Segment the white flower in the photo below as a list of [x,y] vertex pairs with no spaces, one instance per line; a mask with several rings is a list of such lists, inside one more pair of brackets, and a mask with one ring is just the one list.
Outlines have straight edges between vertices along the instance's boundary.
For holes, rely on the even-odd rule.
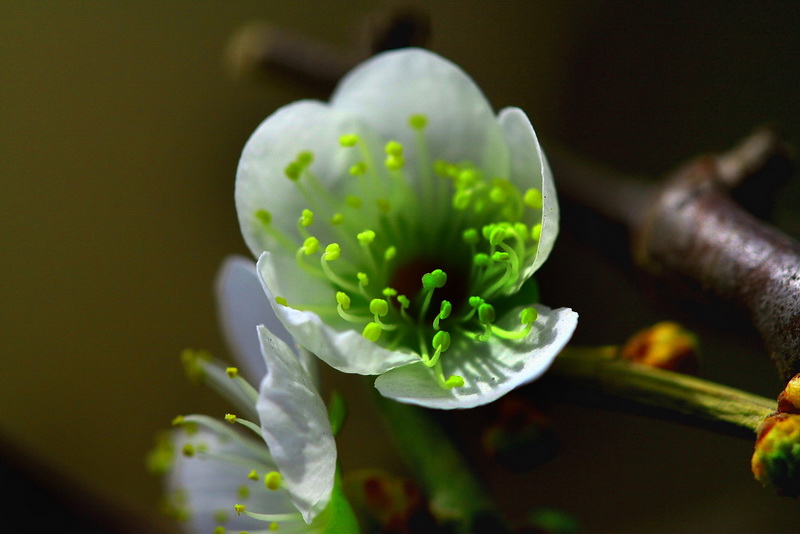
[[245,241],[258,258],[258,272],[275,312],[296,342],[335,368],[347,372],[378,376],[375,385],[383,395],[405,402],[439,408],[466,408],[490,402],[516,387],[540,377],[570,337],[577,323],[577,314],[566,308],[552,310],[539,304],[533,275],[550,253],[558,231],[558,207],[551,172],[526,115],[518,108],[506,108],[496,115],[474,82],[458,67],[429,51],[408,49],[381,54],[360,65],[341,82],[330,102],[300,101],[279,109],[259,126],[244,148],[237,173],[236,206]]
[[[336,482],[336,450],[332,427],[324,404],[307,369],[290,344],[291,340],[265,302],[253,262],[232,258],[222,269],[217,286],[222,323],[231,345],[245,371],[261,383],[257,391],[233,368],[226,368],[197,353],[185,352],[190,368],[228,397],[240,411],[239,415],[226,415],[226,422],[202,415],[183,416],[176,421],[185,429],[175,434],[174,447],[183,453],[175,457],[168,479],[171,494],[186,516],[188,533],[221,533],[227,531],[267,532],[274,528],[281,532],[356,532],[355,520]],[[248,430],[240,432],[228,423],[240,423]],[[265,324],[281,333],[275,336]]]

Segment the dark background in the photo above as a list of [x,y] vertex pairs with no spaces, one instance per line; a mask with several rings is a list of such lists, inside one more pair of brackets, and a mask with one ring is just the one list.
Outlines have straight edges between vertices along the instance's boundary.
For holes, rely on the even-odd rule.
[[[0,226],[3,238],[0,271],[2,366],[0,377],[0,436],[38,460],[29,464],[52,481],[57,473],[140,514],[157,514],[161,482],[146,472],[143,460],[156,435],[178,413],[203,412],[222,415],[226,408],[212,393],[185,380],[177,355],[187,346],[225,354],[216,323],[211,284],[219,263],[229,253],[247,253],[238,232],[233,203],[233,178],[240,149],[256,125],[279,106],[303,97],[326,98],[326,91],[273,72],[257,80],[239,80],[227,70],[223,55],[232,32],[253,19],[267,20],[346,49],[357,43],[364,16],[397,3],[371,2],[3,2],[0,20]],[[760,124],[775,123],[795,145],[800,139],[800,2],[483,2],[437,1],[424,4],[432,15],[432,49],[459,64],[473,76],[497,109],[512,104],[524,108],[540,134],[616,169],[656,177],[696,153],[724,150]],[[752,442],[663,422],[571,405],[555,405],[552,414],[564,448],[558,459],[523,477],[478,462],[508,513],[519,519],[530,506],[557,506],[576,515],[589,533],[795,532],[798,504],[761,488],[748,472]],[[677,318],[699,333],[703,352],[701,376],[772,397],[782,388],[757,338],[746,328],[725,328],[705,308],[664,298],[597,239],[588,240],[566,226],[552,259],[541,271],[543,301],[555,306],[568,305],[581,312],[577,343],[614,343],[653,321]],[[351,399],[352,420],[339,442],[343,468],[382,467],[403,472],[364,396]],[[794,181],[778,192],[775,224],[794,237],[800,236],[800,189]],[[351,377],[330,376],[329,384],[358,390]]]

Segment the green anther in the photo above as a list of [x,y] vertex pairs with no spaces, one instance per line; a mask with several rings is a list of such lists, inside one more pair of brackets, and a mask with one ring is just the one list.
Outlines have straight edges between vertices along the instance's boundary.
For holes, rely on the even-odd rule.
[[514,231],[519,239],[523,241],[527,238],[528,233],[528,229],[526,224],[521,222],[516,222],[513,226]]
[[360,285],[365,287],[368,286],[369,282],[369,278],[367,274],[362,272],[358,272],[356,276],[357,276]]
[[285,167],[284,172],[287,178],[293,181],[297,181],[300,177],[304,169],[304,167],[299,163],[295,161],[290,163]]
[[187,443],[183,446],[182,450],[182,454],[187,457],[190,458],[194,456],[196,451],[194,446],[191,444]]
[[180,415],[173,418],[172,423],[171,421],[172,426],[180,426],[184,424],[184,416]]
[[393,288],[389,287],[385,287],[382,291],[382,293],[385,297],[389,298],[397,296],[397,290]]
[[369,322],[365,327],[362,332],[362,336],[372,342],[377,342],[380,337],[382,330],[381,326],[375,322]]
[[441,176],[448,176],[452,173],[450,172],[452,165],[451,163],[441,160],[436,160],[434,163],[434,172]]
[[450,315],[452,311],[452,306],[450,302],[446,300],[442,300],[440,307],[440,311],[435,318],[433,322],[433,326],[435,330],[440,330],[439,324],[441,320],[447,319]]
[[303,249],[305,255],[309,255],[313,254],[317,252],[319,248],[319,240],[315,237],[312,236],[307,238],[304,242],[302,249]]
[[534,225],[531,230],[531,236],[533,240],[538,242],[540,239],[541,235],[542,227],[541,223],[537,223],[539,224]]
[[378,208],[382,213],[387,214],[389,213],[391,209],[391,205],[389,201],[389,200],[381,198],[377,199],[376,200],[376,204]]
[[474,185],[478,182],[479,178],[477,171],[473,169],[464,169],[459,172],[457,176],[457,185],[460,187],[469,187]]
[[444,389],[449,390],[458,387],[463,387],[464,383],[465,383],[463,377],[456,375],[452,375],[445,381],[444,385]]
[[349,309],[351,305],[351,300],[349,296],[345,293],[339,290],[336,294],[336,300],[338,304],[345,310]]
[[492,259],[496,262],[505,262],[509,261],[510,257],[509,253],[496,251],[492,255]]
[[358,135],[354,134],[345,134],[340,136],[339,142],[342,147],[354,147],[358,143],[359,139]]
[[479,321],[483,324],[492,324],[495,320],[495,311],[493,305],[486,303],[482,303],[478,308],[478,315]]
[[234,378],[238,375],[238,368],[234,367],[227,367],[226,370],[226,374],[229,378],[233,379]]
[[308,167],[314,160],[314,156],[313,152],[309,151],[303,151],[298,154],[296,159],[297,163],[298,163],[304,167]]
[[468,301],[469,305],[474,308],[478,308],[480,305],[484,303],[484,299],[482,297],[478,296],[473,296],[468,299]]
[[264,209],[257,209],[254,214],[257,220],[265,226],[269,226],[271,223],[271,213]]
[[396,141],[388,141],[385,147],[385,151],[387,155],[392,156],[403,156],[403,145]]
[[234,507],[235,512],[236,510],[237,515],[240,515],[246,511],[246,509],[245,505],[239,504],[235,504]]
[[409,308],[410,304],[410,300],[408,299],[406,295],[397,295],[397,300],[400,304],[403,309],[405,309]]
[[350,167],[349,172],[352,176],[361,176],[365,175],[367,171],[367,167],[366,163],[362,162],[358,162]]
[[374,241],[376,235],[374,231],[370,230],[366,230],[357,234],[357,238],[362,246],[366,246],[370,244]]
[[225,421],[229,423],[233,424],[236,422],[237,418],[234,414],[226,414],[224,417]]
[[507,236],[507,231],[504,227],[500,226],[495,226],[491,231],[489,238],[490,243],[492,246],[496,246],[503,242]]
[[433,348],[439,351],[443,352],[449,349],[451,339],[450,334],[446,331],[439,331],[433,336],[432,343]]
[[307,209],[303,209],[301,216],[299,221],[302,226],[307,227],[313,224],[314,220],[314,214],[311,210]]
[[428,117],[423,114],[412,114],[409,118],[409,123],[410,127],[416,130],[423,130],[427,125],[428,121]]
[[388,155],[385,160],[385,166],[390,170],[399,170],[403,168],[405,161],[402,155]]
[[249,478],[247,479],[253,480],[255,481],[259,479],[259,477],[257,472],[254,468],[253,470],[251,470],[247,477]]
[[213,516],[214,521],[221,524],[229,521],[229,515],[228,510],[218,509],[214,511]]
[[246,486],[240,486],[237,491],[237,494],[240,499],[245,500],[250,496],[250,491],[248,487]]
[[284,297],[276,296],[275,298],[275,302],[280,305],[287,307],[288,307],[288,305],[287,301]]
[[442,319],[447,319],[450,315],[452,311],[452,304],[446,300],[441,301],[439,317]]
[[477,253],[473,258],[473,264],[479,267],[484,267],[490,264],[490,260],[489,256],[485,253]]
[[279,527],[279,524],[276,522],[271,522],[268,528],[269,528],[270,531],[277,531]]
[[391,261],[396,256],[397,252],[397,250],[395,246],[390,246],[385,250],[384,255],[384,259],[387,261]]
[[333,225],[339,225],[343,223],[344,221],[344,215],[340,213],[336,213],[331,217],[330,224]]
[[423,288],[427,291],[437,288],[443,287],[446,283],[447,279],[447,275],[441,269],[437,269],[432,272],[424,274],[422,280]]
[[325,261],[333,261],[339,258],[341,253],[341,249],[338,243],[332,243],[327,245],[323,254],[322,257]]
[[536,309],[531,307],[528,307],[523,309],[520,313],[520,318],[521,324],[525,324],[525,325],[534,323],[538,317],[538,313]]
[[452,204],[455,209],[460,210],[465,210],[469,205],[472,198],[472,190],[466,189],[459,189],[453,196],[452,200]]
[[537,189],[531,188],[526,191],[523,198],[524,203],[531,208],[539,210],[543,208],[543,196],[541,191]]
[[216,526],[213,532],[213,534],[226,534],[226,530],[225,527],[221,526]]
[[387,315],[389,310],[388,302],[383,299],[376,299],[371,299],[369,306],[370,313],[380,317]]
[[489,193],[489,198],[494,202],[500,204],[506,202],[508,199],[508,192],[504,188],[497,186],[493,186]]
[[349,195],[345,197],[344,201],[347,206],[353,209],[361,209],[363,202],[361,198],[355,195]]
[[264,481],[266,488],[272,491],[276,491],[281,487],[282,483],[282,477],[280,473],[276,471],[272,471],[264,475]]
[[478,243],[479,239],[479,234],[475,228],[469,228],[463,232],[462,236],[465,243],[469,245],[474,245]]

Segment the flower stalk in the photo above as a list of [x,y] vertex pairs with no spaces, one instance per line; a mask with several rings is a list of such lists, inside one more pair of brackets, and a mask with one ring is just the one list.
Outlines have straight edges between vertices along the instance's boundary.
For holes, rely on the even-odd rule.
[[567,347],[559,354],[551,368],[551,373],[615,396],[685,416],[700,424],[712,423],[756,432],[762,421],[776,410],[777,403],[773,400],[695,377],[625,360],[619,357],[619,348],[615,346],[597,347]]
[[396,402],[379,395],[374,395],[401,454],[409,465],[417,480],[424,488],[429,500],[431,512],[442,524],[453,527],[458,533],[498,532],[502,533],[507,531],[490,496],[483,485],[475,476],[466,461],[439,425],[421,408]]

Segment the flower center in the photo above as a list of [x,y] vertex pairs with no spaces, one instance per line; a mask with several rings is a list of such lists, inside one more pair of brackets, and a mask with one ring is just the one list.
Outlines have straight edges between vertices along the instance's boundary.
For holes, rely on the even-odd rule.
[[[408,122],[415,134],[416,150],[412,165],[407,164],[404,146],[396,141],[387,141],[380,159],[367,139],[344,131],[339,140],[344,157],[356,157],[349,169],[356,193],[336,197],[324,187],[313,172],[313,152],[303,151],[285,169],[286,178],[293,180],[310,207],[299,213],[296,236],[281,235],[271,223],[271,213],[260,209],[254,214],[269,234],[295,254],[298,266],[312,276],[327,280],[331,288],[331,306],[324,309],[276,298],[278,302],[299,309],[309,309],[333,321],[342,321],[361,329],[364,337],[389,349],[408,348],[419,354],[423,363],[433,368],[440,385],[447,389],[464,384],[460,377],[443,375],[440,358],[454,340],[484,342],[494,337],[512,340],[527,337],[537,316],[534,307],[521,309],[519,329],[509,331],[495,325],[496,318],[512,307],[511,295],[519,292],[529,275],[525,273],[535,257],[541,232],[542,192],[534,188],[521,191],[506,177],[491,176],[469,161],[455,162],[440,160],[431,163],[425,135],[427,117],[413,114]],[[323,246],[318,235],[334,236]]]

